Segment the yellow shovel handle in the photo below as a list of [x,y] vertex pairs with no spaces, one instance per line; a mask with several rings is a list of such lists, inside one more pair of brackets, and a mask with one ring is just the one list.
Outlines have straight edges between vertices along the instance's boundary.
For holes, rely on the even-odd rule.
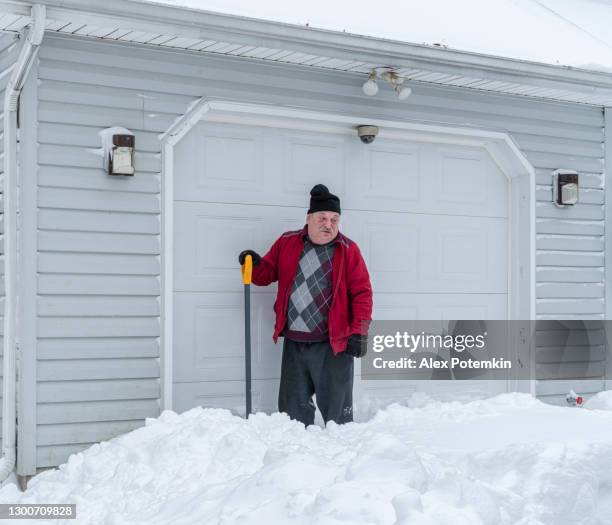
[[252,282],[252,267],[253,269],[252,260],[252,255],[248,255],[245,257],[245,261],[241,268],[242,272],[242,277],[244,285],[250,285]]

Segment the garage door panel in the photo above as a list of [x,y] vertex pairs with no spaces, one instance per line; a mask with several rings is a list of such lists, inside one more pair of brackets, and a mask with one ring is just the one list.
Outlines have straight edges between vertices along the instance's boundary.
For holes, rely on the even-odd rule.
[[358,243],[368,267],[374,289],[383,292],[408,292],[431,293],[447,292],[484,293],[507,293],[507,219],[474,217],[430,216],[415,214],[389,214],[348,211],[342,219],[342,231]]
[[[217,380],[244,380],[244,298],[242,293],[174,293],[174,382],[192,382]],[[251,332],[252,378],[280,378],[280,368],[281,346],[272,342],[272,334],[274,322],[273,303],[276,295],[272,293],[263,293],[251,297]]]
[[[175,207],[175,230],[174,291],[242,291],[242,284],[237,256],[243,249],[252,248],[263,256],[283,231],[298,229],[304,226],[304,216],[295,213],[295,209],[289,208],[228,204],[198,203],[176,202]],[[259,292],[258,287],[252,286],[253,293]]]
[[[421,155],[422,148],[404,143],[392,144],[376,143],[372,146],[360,147],[365,152],[363,169],[364,187],[360,193],[362,197],[367,197],[380,204],[376,209],[387,210],[386,203],[390,201],[403,209],[410,209],[423,198],[420,173]],[[362,171],[357,169],[352,172]],[[360,204],[357,208],[363,208]]]
[[444,214],[489,217],[508,217],[507,194],[507,179],[485,150],[473,147],[452,147],[431,144],[378,140],[369,146],[350,142],[346,145],[350,152],[347,158],[347,187],[343,202],[344,208],[389,212],[389,211],[435,215]]
[[434,151],[435,163],[436,168],[433,174],[433,200],[437,202],[443,213],[452,213],[501,217],[508,217],[507,189],[508,180],[486,151],[478,148],[440,146],[436,146]]
[[507,318],[507,294],[453,294],[449,293],[433,294],[401,293],[382,293],[376,290],[374,294],[373,320],[380,320],[461,320],[465,319],[484,320],[498,320]]
[[306,211],[309,191],[314,184],[323,183],[339,194],[344,194],[347,137],[308,132],[301,132],[259,127],[207,122],[199,124],[179,143],[175,158],[174,199],[178,201],[239,203],[259,205],[283,205],[299,207]]
[[262,153],[267,149],[263,128],[210,123],[197,126],[178,143],[174,157],[175,167],[174,198],[178,200],[218,200],[219,197],[232,200],[240,199],[245,195],[258,191],[264,183],[264,164],[265,157]]
[[[173,387],[173,408],[178,414],[197,406],[229,409],[235,414],[244,415],[245,411],[245,384],[240,381],[210,381],[212,382],[188,383],[176,383]],[[274,412],[278,410],[278,394],[279,380],[253,380],[252,385],[252,406],[254,411]]]
[[346,141],[345,137],[329,136],[313,133],[286,132],[281,139],[283,157],[282,176],[283,202],[287,201],[303,207],[308,205],[308,196],[311,189],[315,184],[324,183],[336,194],[342,195],[345,190],[345,169]]

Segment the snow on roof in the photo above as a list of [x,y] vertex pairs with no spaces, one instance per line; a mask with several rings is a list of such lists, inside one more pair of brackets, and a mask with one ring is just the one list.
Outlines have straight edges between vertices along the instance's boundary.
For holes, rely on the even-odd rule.
[[569,66],[612,73],[612,33],[608,30],[612,23],[612,0],[462,0],[435,0],[399,2],[395,0],[377,0],[373,2],[346,0],[310,0],[306,2],[285,2],[278,0],[259,0],[255,2],[247,0],[142,0],[146,3],[158,3],[312,27],[419,44],[438,45],[452,49],[556,65]]

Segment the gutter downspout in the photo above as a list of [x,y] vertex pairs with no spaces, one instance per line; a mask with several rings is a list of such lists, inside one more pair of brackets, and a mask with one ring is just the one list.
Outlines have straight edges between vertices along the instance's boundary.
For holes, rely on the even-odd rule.
[[32,22],[26,40],[22,46],[19,56],[14,65],[9,82],[6,88],[4,102],[4,183],[3,187],[4,213],[5,308],[4,312],[3,371],[2,456],[0,460],[0,482],[5,480],[15,467],[16,459],[16,275],[17,254],[16,249],[17,223],[16,203],[17,151],[17,113],[19,96],[43,38],[45,29],[46,7],[36,3],[31,9]]

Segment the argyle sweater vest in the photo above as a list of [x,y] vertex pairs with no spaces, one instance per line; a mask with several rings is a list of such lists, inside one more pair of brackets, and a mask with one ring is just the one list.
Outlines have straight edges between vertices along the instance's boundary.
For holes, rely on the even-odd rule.
[[328,316],[332,298],[332,261],[336,240],[321,246],[314,244],[306,236],[304,245],[290,294],[287,311],[287,321],[283,335],[289,339],[297,341],[323,341],[328,339]]

